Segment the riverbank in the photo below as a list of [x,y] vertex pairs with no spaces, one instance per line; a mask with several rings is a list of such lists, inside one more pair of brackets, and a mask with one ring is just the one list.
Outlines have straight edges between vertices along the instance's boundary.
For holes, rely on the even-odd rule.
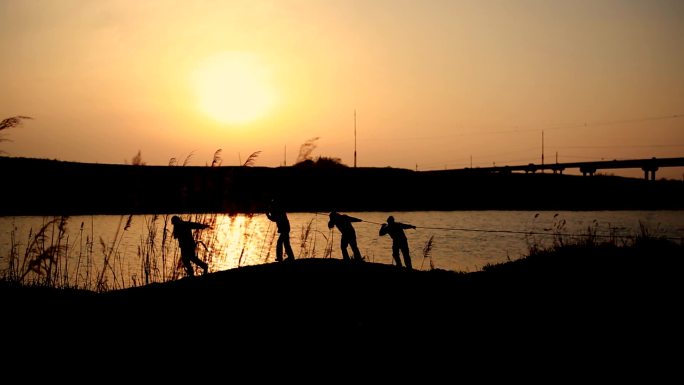
[[392,266],[372,263],[355,264],[333,259],[309,259],[244,267],[166,283],[102,293],[79,291],[17,287],[6,282],[0,286],[0,305],[4,312],[2,330],[12,330],[9,340],[14,343],[43,343],[45,337],[57,343],[113,343],[120,345],[144,343],[156,346],[227,344],[260,343],[295,344],[308,343],[317,345],[365,343],[379,339],[404,339],[415,341],[457,340],[461,343],[523,344],[551,348],[582,345],[607,348],[652,345],[677,336],[684,317],[680,314],[679,305],[684,298],[684,246],[657,240],[647,240],[626,248],[610,245],[587,246],[575,245],[537,253],[522,259],[488,267],[479,272],[461,273],[440,270],[410,271]]
[[477,169],[418,171],[385,167],[247,167],[145,166],[80,163],[41,159],[0,157],[0,168],[12,188],[0,189],[0,215],[158,214],[171,213],[263,213],[272,198],[279,198],[289,212],[372,211],[480,210],[684,210],[684,182],[677,180],[648,180],[600,175],[590,176],[531,173],[495,172]]

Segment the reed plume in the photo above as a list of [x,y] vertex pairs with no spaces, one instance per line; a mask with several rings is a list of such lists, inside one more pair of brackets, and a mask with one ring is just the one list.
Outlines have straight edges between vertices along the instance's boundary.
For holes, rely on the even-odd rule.
[[433,246],[434,239],[434,235],[431,235],[430,237],[424,246],[422,251],[423,253],[423,260],[421,263],[421,269],[422,271],[424,261],[429,258],[430,269],[432,270],[434,269],[434,265],[431,256],[431,254]]
[[256,151],[251,154],[250,154],[246,160],[242,165],[242,166],[246,167],[253,166],[257,158],[261,152],[262,151]]
[[221,166],[223,160],[222,159],[221,155],[222,149],[217,149],[214,154],[213,157],[211,165],[211,167],[214,167]]
[[315,150],[317,146],[316,141],[318,141],[319,137],[315,137],[308,140],[300,146],[300,148],[296,163],[304,162],[311,159],[311,153]]
[[[21,125],[23,120],[29,119],[33,119],[32,117],[19,115],[13,117],[7,118],[1,121],[0,122],[0,131],[1,131],[14,127]],[[0,142],[9,141],[9,140],[4,138],[0,135]],[[4,153],[1,150],[0,153]]]
[[189,164],[190,160],[194,155],[194,152],[196,151],[193,151],[188,154],[183,163],[182,166],[187,166]]

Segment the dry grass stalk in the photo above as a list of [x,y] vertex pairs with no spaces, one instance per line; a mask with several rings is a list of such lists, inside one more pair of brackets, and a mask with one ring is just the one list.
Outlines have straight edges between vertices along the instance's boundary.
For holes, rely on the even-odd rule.
[[262,151],[256,151],[251,154],[250,154],[246,160],[242,165],[242,166],[247,167],[253,166],[255,163],[257,158],[261,152]]
[[211,167],[216,167],[221,166],[222,162],[221,154],[222,150],[223,149],[220,149],[216,150],[213,156]]
[[423,259],[421,263],[421,270],[426,259],[429,259],[429,263],[431,271],[434,267],[433,261],[431,257],[431,253],[433,248],[434,242],[434,235],[431,235],[427,242],[425,244],[422,251],[423,255]]

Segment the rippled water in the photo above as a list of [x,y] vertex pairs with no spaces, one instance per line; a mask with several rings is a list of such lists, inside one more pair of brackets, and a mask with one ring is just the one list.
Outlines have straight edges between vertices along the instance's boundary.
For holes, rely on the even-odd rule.
[[[409,241],[414,268],[428,269],[430,260],[423,257],[423,249],[430,237],[434,236],[430,257],[435,268],[459,271],[475,271],[490,263],[497,263],[524,256],[533,244],[544,246],[552,244],[555,232],[567,239],[590,232],[602,236],[633,236],[639,233],[641,223],[652,234],[684,239],[684,211],[437,211],[432,212],[402,212],[394,213],[376,212],[344,213],[364,220],[355,224],[359,248],[367,260],[391,265],[391,238],[378,236],[379,227],[389,215],[394,215],[397,221],[418,226],[417,230],[405,230]],[[124,287],[145,283],[145,275],[150,282],[177,278],[181,272],[175,268],[178,258],[177,243],[170,235],[170,216],[137,215],[130,217],[130,225],[126,227],[128,216],[95,215],[68,217],[63,237],[59,240],[58,221],[47,226],[36,250],[44,250],[51,245],[58,246],[63,271],[67,272],[69,281],[81,283],[91,280],[103,270],[104,260],[108,257],[108,267],[105,271],[111,287]],[[206,215],[183,215],[184,219],[213,223],[213,227],[198,234],[206,247],[200,246],[197,251],[202,259],[209,261],[211,272],[274,261],[276,240],[275,225],[262,215]],[[339,243],[340,233],[327,228],[328,216],[324,213],[288,213],[291,224],[291,243],[297,257],[341,258]],[[40,228],[51,221],[53,217],[0,217],[0,268],[7,269],[13,245],[18,265],[24,259],[33,260],[39,252],[26,254],[27,246],[31,244]],[[164,239],[164,221],[169,222]]]

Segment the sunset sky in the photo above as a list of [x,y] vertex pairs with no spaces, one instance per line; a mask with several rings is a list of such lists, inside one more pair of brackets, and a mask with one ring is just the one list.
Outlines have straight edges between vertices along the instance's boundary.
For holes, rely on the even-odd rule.
[[[294,163],[301,144],[313,137],[320,137],[313,155],[337,157],[353,166],[355,109],[357,116],[358,166],[400,167],[420,170],[469,167],[483,166],[540,163],[543,129],[546,163],[561,162],[660,157],[684,157],[684,0],[592,0],[562,1],[540,0],[276,0],[272,1],[78,0],[0,0],[0,119],[22,114],[35,118],[4,132],[0,149],[5,155],[103,163],[129,163],[139,150],[147,165],[167,165],[172,157],[182,162],[192,152],[189,165],[209,164],[216,149],[222,149],[223,165],[239,165],[251,152],[260,151],[256,166],[276,166]],[[684,169],[659,170],[658,177],[683,179]],[[642,175],[642,171],[614,171],[618,175]]]

